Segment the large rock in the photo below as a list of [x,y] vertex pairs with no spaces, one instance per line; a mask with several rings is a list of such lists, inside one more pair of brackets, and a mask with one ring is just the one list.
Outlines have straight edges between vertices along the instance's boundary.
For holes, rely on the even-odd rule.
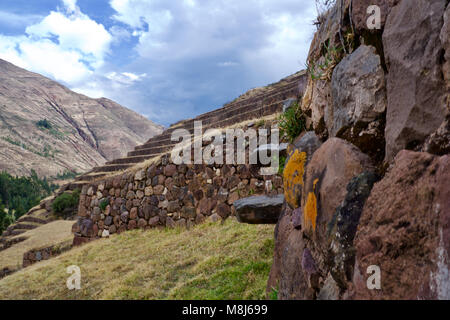
[[257,196],[246,198],[241,199],[233,202],[233,204],[236,210],[236,214],[238,221],[242,223],[257,224],[274,224],[278,221],[284,201],[284,195],[278,195],[273,197],[265,196]]
[[388,102],[386,124],[386,160],[391,162],[399,151],[403,149],[412,149],[421,145],[430,134],[436,131],[443,121],[445,114],[444,99],[445,85],[442,75],[441,64],[443,49],[439,36],[443,26],[443,16],[446,6],[446,0],[409,0],[402,1],[392,9],[387,19],[383,36],[384,52],[388,69],[387,84],[387,94]]
[[314,291],[309,289],[307,278],[303,270],[302,265],[303,251],[306,245],[301,231],[294,229],[287,237],[285,244],[280,253],[281,255],[278,289],[278,299],[285,300],[306,300],[314,298]]
[[367,13],[369,6],[373,5],[377,5],[380,9],[380,17],[381,19],[380,24],[380,28],[383,29],[385,25],[388,16],[393,6],[394,6],[401,0],[359,0],[352,2],[352,20],[354,24],[355,29],[360,33],[369,30],[367,23],[368,18],[374,14],[372,13]]
[[[371,186],[369,181],[373,170],[369,157],[363,154],[355,147],[346,141],[334,137],[323,144],[312,156],[306,170],[302,201],[302,207],[293,210],[287,205],[275,229],[275,244],[274,259],[269,278],[267,289],[268,293],[278,287],[278,299],[311,299],[316,298],[320,291],[321,284],[319,276],[324,280],[329,273],[331,267],[328,255],[330,234],[336,234],[334,226],[339,221],[340,230],[344,236],[351,235],[346,230],[353,230],[362,209],[362,204],[367,196]],[[364,172],[363,178],[356,179],[353,187],[348,187],[350,180]],[[340,204],[343,208],[338,214],[334,214]],[[323,290],[321,297],[327,297]],[[328,230],[329,224],[333,233]],[[298,219],[302,225],[298,226]]]
[[[354,278],[354,287],[350,295],[351,298],[360,299],[450,299],[450,280],[449,269],[450,259],[450,155],[439,157],[429,154],[402,150],[395,159],[393,166],[382,180],[375,185],[365,205],[356,236],[355,242],[357,261]],[[367,290],[367,267],[375,264],[381,268],[381,290]]]
[[334,70],[332,78],[332,102],[325,110],[325,120],[330,136],[337,136],[354,144],[362,151],[370,156],[374,161],[379,162],[384,159],[385,142],[384,135],[384,116],[387,102],[384,70],[381,65],[381,60],[374,47],[361,45],[357,50],[343,59]]
[[312,157],[315,151],[320,147],[321,143],[319,139],[313,131],[306,133],[295,140],[293,144],[288,149],[289,154],[286,160],[285,167],[283,172],[284,192],[287,203],[294,209],[300,207],[304,175],[306,166]]
[[445,51],[444,59],[445,61],[442,65],[442,71],[445,83],[446,95],[444,99],[444,103],[446,107],[446,117],[444,122],[440,126],[427,140],[424,145],[423,151],[439,155],[442,155],[450,153],[450,35],[450,6],[447,5],[447,8],[444,15],[444,24],[440,34],[440,40]]
[[327,231],[329,255],[328,266],[330,272],[334,280],[341,288],[345,290],[348,284],[352,279],[355,261],[355,256],[353,242],[365,202],[369,196],[374,184],[380,178],[374,172],[367,171],[353,178],[347,186],[347,193],[344,200],[338,207],[332,219],[328,225]]
[[279,286],[279,282],[281,274],[281,266],[282,256],[283,252],[287,245],[286,243],[290,234],[294,230],[292,222],[292,217],[293,211],[286,203],[279,218],[277,224],[275,228],[275,244],[273,261],[270,272],[266,292],[269,297],[274,291],[278,291]]
[[347,186],[354,177],[365,171],[374,171],[370,158],[353,145],[339,138],[331,138],[326,142],[316,151],[307,167],[302,198],[303,218],[302,230],[310,241],[310,248],[318,262],[319,267],[322,271],[327,269],[325,258],[327,254],[328,247],[327,242],[327,228],[333,217],[337,207],[343,202],[347,193]]

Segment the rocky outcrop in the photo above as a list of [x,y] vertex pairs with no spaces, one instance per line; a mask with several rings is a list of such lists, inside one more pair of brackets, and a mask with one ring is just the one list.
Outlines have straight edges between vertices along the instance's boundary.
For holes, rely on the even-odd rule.
[[241,199],[234,202],[233,204],[235,208],[237,220],[242,223],[255,224],[273,224],[277,223],[284,201],[284,197],[282,194],[274,197],[262,196],[258,196],[246,198]]
[[[301,206],[293,210],[287,206],[278,223],[276,232],[274,261],[269,279],[268,290],[278,286],[279,298],[284,299],[307,299],[316,298],[323,283],[331,269],[328,255],[331,236],[329,229],[336,221],[338,215],[336,211],[346,198],[348,185],[354,177],[366,171],[368,176],[374,169],[368,156],[349,143],[337,138],[331,138],[313,153],[311,160],[306,168],[301,196]],[[308,280],[312,272],[301,269],[303,256],[306,249],[310,252],[304,256],[311,257],[308,265],[314,264],[317,269],[314,277],[320,276],[322,282]],[[348,220],[356,221],[358,214],[353,212],[345,215],[345,219],[340,220],[340,225],[346,225],[346,232],[355,232]],[[341,206],[348,209],[338,209],[347,212],[351,211],[350,207],[354,206],[358,201],[354,196]],[[350,188],[353,193],[359,195],[361,191],[358,183]],[[362,212],[362,204],[358,205]]]
[[442,64],[443,47],[440,39],[440,35],[444,22],[443,16],[446,6],[446,0],[413,0],[409,1],[402,1],[392,9],[387,19],[383,37],[384,52],[388,69],[387,82],[387,95],[388,101],[386,123],[386,160],[390,162],[401,149],[413,149],[421,145],[430,134],[436,131],[445,118],[445,84],[442,74]]
[[[381,181],[375,185],[364,207],[355,240],[356,257],[357,261],[353,280],[354,284],[350,297],[356,299],[450,299],[450,279],[449,275],[450,257],[450,179],[450,156],[437,157],[430,154],[407,151],[401,151],[397,156],[391,169]],[[367,275],[366,271],[369,265],[378,265],[381,269],[381,290],[369,290],[366,285]]]
[[[1,59],[0,61],[0,169],[16,175],[29,175],[33,168],[40,176],[53,176],[68,171],[84,172],[95,166],[121,156],[138,144],[161,132],[162,128],[142,116],[107,99],[92,99],[72,91],[56,82],[37,74],[19,68]],[[40,126],[37,121],[45,121]]]
[[[314,38],[308,59],[310,76],[301,107],[323,144],[308,158],[292,145],[288,147],[289,157],[283,174],[286,204],[276,226],[274,259],[268,282],[267,294],[277,290],[279,299],[450,299],[449,255],[450,251],[450,217],[449,160],[450,122],[448,56],[448,36],[449,6],[446,0],[361,1],[336,1],[335,7],[319,19],[319,29]],[[369,29],[366,24],[369,5],[378,5],[381,10],[381,24],[378,30]],[[323,74],[315,74],[317,64],[322,67]],[[338,50],[344,51],[342,55],[333,55]]]

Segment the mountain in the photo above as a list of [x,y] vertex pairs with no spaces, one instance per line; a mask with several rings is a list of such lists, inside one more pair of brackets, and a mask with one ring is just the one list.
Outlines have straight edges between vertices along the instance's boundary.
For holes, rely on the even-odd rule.
[[153,136],[162,132],[163,127],[128,109],[106,98],[94,99],[74,92],[60,84],[41,75],[24,70],[6,61],[0,59],[0,171],[5,170],[11,174],[26,175],[33,169],[41,176],[51,176],[68,171],[84,172],[95,166],[102,165],[107,161],[124,155],[138,145],[143,143]]

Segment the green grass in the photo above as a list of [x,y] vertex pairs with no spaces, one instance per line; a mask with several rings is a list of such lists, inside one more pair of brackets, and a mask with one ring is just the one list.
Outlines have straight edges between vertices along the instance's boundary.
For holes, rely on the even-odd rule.
[[[127,232],[104,239],[95,241],[65,253],[58,257],[39,263],[0,280],[0,299],[205,299],[209,300],[222,299],[263,299],[273,254],[273,226],[239,224],[233,219],[229,219],[225,224],[215,223],[207,223],[195,227],[190,230],[168,229],[144,231],[138,230]],[[67,274],[65,269],[71,265],[78,265],[81,270],[81,290],[69,291],[66,287]]]

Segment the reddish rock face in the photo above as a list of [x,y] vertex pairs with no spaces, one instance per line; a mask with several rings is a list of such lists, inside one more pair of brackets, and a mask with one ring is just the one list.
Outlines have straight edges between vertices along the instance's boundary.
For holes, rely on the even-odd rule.
[[[450,261],[450,155],[439,157],[424,153],[401,151],[397,156],[393,166],[383,179],[375,185],[365,205],[355,240],[357,259],[354,278],[354,286],[350,293],[351,299],[450,299],[450,278],[448,273]],[[381,268],[381,290],[368,290],[366,284],[367,276],[367,266],[376,265]]]
[[367,22],[368,18],[373,14],[367,14],[367,9],[372,5],[377,5],[380,9],[381,24],[381,28],[383,29],[387,18],[393,6],[394,6],[401,0],[360,0],[352,2],[352,19],[356,30],[360,32],[368,30]]

